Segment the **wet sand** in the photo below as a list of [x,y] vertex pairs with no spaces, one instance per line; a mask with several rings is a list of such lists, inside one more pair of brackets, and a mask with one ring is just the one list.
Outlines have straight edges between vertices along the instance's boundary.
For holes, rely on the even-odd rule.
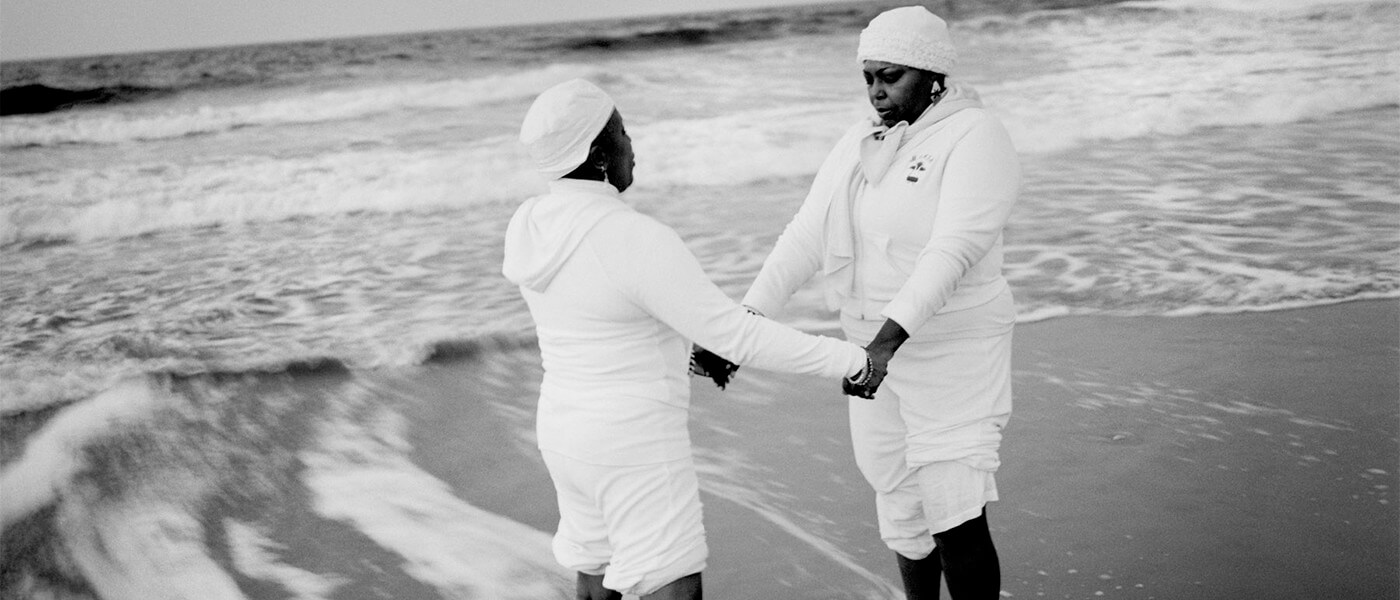
[[[1400,454],[1400,301],[1385,300],[1279,312],[1181,318],[1072,317],[1018,326],[1015,355],[1016,409],[1007,433],[999,482],[1003,500],[988,508],[1008,596],[1015,598],[1400,598],[1397,498]],[[531,437],[539,373],[537,349],[526,343],[451,353],[416,368],[369,372],[325,370],[156,384],[151,423],[71,448],[88,459],[78,479],[51,482],[58,503],[29,512],[4,532],[2,591],[64,590],[74,598],[93,597],[73,560],[90,540],[136,540],[188,558],[151,564],[162,576],[123,575],[141,583],[231,581],[228,597],[280,598],[294,589],[331,598],[439,598],[448,590],[524,590],[532,583],[568,596],[549,561],[546,536],[558,519],[552,489]],[[870,492],[850,458],[845,403],[834,382],[744,369],[726,392],[695,382],[692,428],[712,555],[704,584],[711,599],[782,599],[900,598],[893,557],[878,539]],[[5,469],[19,466],[21,443],[71,411],[63,409],[0,419]],[[145,520],[124,518],[117,509],[151,513],[146,497],[180,500],[178,510]],[[97,534],[64,533],[62,514],[87,516]],[[101,482],[146,493],[113,504]],[[136,556],[108,556],[117,566]],[[84,573],[106,562],[89,558]]]
[[1400,595],[1397,554],[1400,519],[1395,496],[1400,448],[1400,302],[1377,301],[1281,312],[1188,318],[1064,319],[1019,327],[1017,333],[1017,408],[1004,451],[1003,496],[994,521],[1003,555],[1006,588],[1021,596],[1069,597],[1196,598],[1395,598]]
[[[999,482],[1003,499],[988,509],[1003,564],[1003,589],[1012,597],[1081,598],[1400,598],[1397,555],[1398,516],[1395,495],[1400,458],[1400,301],[1371,301],[1289,311],[1182,318],[1072,317],[1018,326],[1015,358],[1016,409],[1005,442]],[[828,381],[743,370],[726,393],[696,384],[692,432],[700,464],[712,466],[703,495],[712,556],[705,578],[707,595],[717,598],[814,598],[877,597],[899,582],[893,559],[878,540],[869,492],[849,457],[844,404]],[[445,402],[419,405],[415,461],[449,483],[469,502],[549,532],[556,518],[543,468],[535,459],[519,460],[520,444],[484,421],[528,423],[529,384],[522,387],[519,414],[481,419],[483,409],[444,398],[471,380],[453,366],[418,382],[439,390]],[[488,439],[494,458],[466,464],[437,449],[455,439],[450,423],[479,423],[469,432],[474,456]],[[735,480],[748,482],[751,490],[733,489]],[[819,534],[815,544],[803,532]]]

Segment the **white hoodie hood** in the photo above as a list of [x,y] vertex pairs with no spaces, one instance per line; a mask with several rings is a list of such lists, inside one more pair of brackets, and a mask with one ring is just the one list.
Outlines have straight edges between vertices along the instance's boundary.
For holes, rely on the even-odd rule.
[[610,183],[571,179],[560,179],[550,182],[550,193],[527,200],[515,213],[506,230],[502,273],[512,283],[539,292],[543,292],[593,228],[610,214],[633,210],[621,202],[619,192]]

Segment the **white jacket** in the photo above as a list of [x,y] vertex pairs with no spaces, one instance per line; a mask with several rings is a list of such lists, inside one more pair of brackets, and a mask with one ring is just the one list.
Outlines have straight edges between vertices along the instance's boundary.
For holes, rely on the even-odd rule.
[[687,421],[690,395],[688,369],[691,340],[736,363],[766,369],[838,378],[855,374],[866,364],[862,348],[834,338],[808,335],[748,313],[713,285],[675,231],[623,204],[616,189],[604,182],[563,179],[550,182],[550,194],[527,200],[513,216],[506,233],[503,274],[520,288],[535,322],[544,369],[537,420],[539,447],[593,464],[632,465],[676,460],[690,455]]
[[984,110],[974,90],[951,83],[948,94],[911,125],[899,124],[889,129],[863,121],[851,128],[828,156],[801,208],[782,234],[742,303],[769,315],[781,307],[798,288],[820,271],[825,277],[828,307],[861,321],[892,319],[913,336],[935,314],[982,305],[1008,287],[1002,275],[1002,232],[1020,188],[1019,160],[1002,124]]

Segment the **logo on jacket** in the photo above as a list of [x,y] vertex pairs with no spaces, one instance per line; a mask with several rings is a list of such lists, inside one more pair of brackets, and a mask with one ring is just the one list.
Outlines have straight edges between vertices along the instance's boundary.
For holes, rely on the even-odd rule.
[[931,155],[924,154],[915,156],[911,158],[908,164],[906,176],[906,181],[917,183],[926,173],[933,160]]

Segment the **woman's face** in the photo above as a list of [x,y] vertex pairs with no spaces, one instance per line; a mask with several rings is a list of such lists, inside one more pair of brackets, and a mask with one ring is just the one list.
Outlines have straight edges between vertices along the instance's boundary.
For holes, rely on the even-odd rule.
[[932,96],[935,78],[932,72],[883,61],[868,60],[863,62],[863,75],[866,83],[869,100],[886,126],[892,126],[901,121],[912,123],[932,104]]
[[609,138],[610,154],[605,172],[607,181],[621,192],[626,190],[633,182],[633,173],[635,165],[635,158],[630,137],[627,133],[620,112],[615,110],[604,129],[604,135]]

